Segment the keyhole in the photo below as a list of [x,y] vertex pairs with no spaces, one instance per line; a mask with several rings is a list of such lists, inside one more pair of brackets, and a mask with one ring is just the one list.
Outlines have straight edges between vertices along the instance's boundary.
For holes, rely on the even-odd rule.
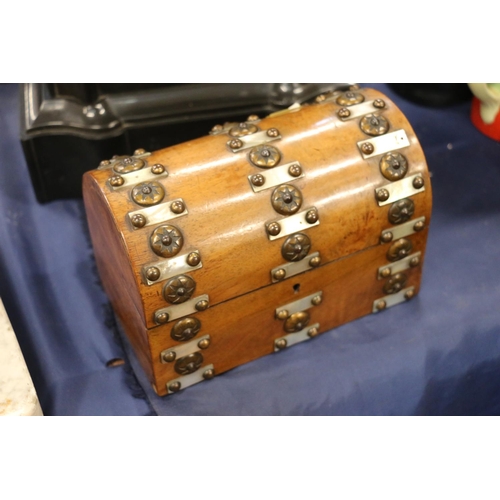
[[300,284],[298,283],[293,285],[294,293],[298,293],[300,290]]

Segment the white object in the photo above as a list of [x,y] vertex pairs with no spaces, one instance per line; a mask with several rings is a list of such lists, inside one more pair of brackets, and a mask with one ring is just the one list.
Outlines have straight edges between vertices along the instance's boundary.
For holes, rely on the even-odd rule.
[[16,337],[1,300],[0,301],[0,416],[43,416],[34,386]]

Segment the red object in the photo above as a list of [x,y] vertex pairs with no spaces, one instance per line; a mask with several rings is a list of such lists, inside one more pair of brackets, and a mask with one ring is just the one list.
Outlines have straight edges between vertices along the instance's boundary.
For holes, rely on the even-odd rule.
[[471,120],[474,125],[484,134],[489,137],[497,141],[500,141],[500,111],[496,116],[494,122],[490,124],[486,124],[482,119],[480,113],[480,100],[474,96],[472,103],[471,114]]

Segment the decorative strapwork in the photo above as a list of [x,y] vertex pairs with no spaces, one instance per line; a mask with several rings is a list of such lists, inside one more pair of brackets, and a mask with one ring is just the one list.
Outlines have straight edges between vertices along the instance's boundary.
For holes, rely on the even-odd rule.
[[315,323],[315,324],[308,326],[297,332],[288,334],[279,338],[274,340],[274,353],[282,350],[293,345],[315,337],[319,334],[320,328],[320,323]]
[[163,281],[173,276],[199,269],[203,267],[200,254],[198,250],[195,250],[188,253],[182,254],[168,260],[153,262],[142,267],[142,274],[145,284],[150,285]]
[[182,303],[157,310],[154,315],[155,324],[163,324],[197,312],[206,310],[209,306],[209,296],[205,294],[188,300]]
[[337,114],[342,121],[348,121],[366,115],[373,113],[375,109],[381,109],[385,107],[385,102],[381,99],[377,99],[375,100],[369,101],[347,107],[340,108],[337,112]]
[[184,357],[188,355],[193,354],[202,350],[206,349],[210,346],[211,340],[210,335],[206,335],[195,340],[165,350],[160,353],[160,362],[163,364],[171,363]]
[[425,217],[420,217],[401,224],[392,228],[383,230],[381,234],[380,241],[382,243],[388,243],[395,239],[403,238],[415,233],[423,230],[425,226]]
[[376,313],[385,309],[401,303],[405,301],[409,300],[413,298],[415,294],[414,287],[410,287],[393,294],[390,294],[375,300],[373,304],[372,312]]
[[227,143],[228,148],[231,152],[236,153],[242,150],[255,147],[261,145],[277,140],[281,139],[281,136],[279,132],[276,128],[270,128],[269,130],[257,132],[250,135],[244,136],[237,138],[230,139]]
[[275,283],[291,277],[311,269],[319,266],[321,262],[321,258],[319,252],[314,252],[316,253],[311,254],[309,258],[301,260],[297,262],[289,262],[271,270],[271,274],[272,282]]
[[377,276],[378,280],[384,279],[401,272],[419,266],[421,261],[421,252],[417,252],[412,254],[411,254],[404,258],[387,265],[383,266],[378,269]]
[[199,368],[197,371],[170,381],[166,383],[166,387],[169,394],[177,392],[190,386],[200,382],[206,380],[212,379],[215,375],[215,370],[213,364],[209,364]]
[[279,320],[285,320],[294,314],[299,312],[304,311],[312,307],[320,305],[323,299],[323,291],[319,291],[310,295],[287,304],[279,307],[275,309],[275,318]]
[[[223,125],[218,124],[213,127],[209,133],[209,135],[219,135],[228,133],[228,134],[233,136],[238,137],[242,135],[249,135],[245,134],[236,135],[230,134],[231,129],[234,131],[238,129],[249,130],[253,130],[253,126],[255,126],[260,120],[257,115],[250,115],[245,122],[239,124],[236,122],[227,122]],[[258,127],[254,127],[257,129],[252,132],[248,133],[254,133],[258,131]],[[234,132],[237,134],[239,132]]]
[[368,140],[358,141],[357,145],[364,159],[394,151],[411,146],[405,130],[401,129],[378,137],[374,137]]
[[389,204],[416,194],[425,191],[424,181],[422,176],[419,174],[414,175],[386,185],[382,187],[375,189],[375,197],[379,206],[383,206]]
[[299,162],[291,162],[273,168],[264,173],[252,174],[247,177],[254,192],[258,192],[278,186],[300,178],[304,177],[304,172],[302,167]]
[[[138,162],[135,160],[139,159],[143,160],[152,154],[141,148],[134,151],[134,153],[132,157],[125,155],[122,156],[116,155],[110,160],[105,160],[101,161],[99,165],[98,170],[105,170],[110,168],[114,169],[117,174],[126,173],[143,168],[145,166],[145,162]],[[131,160],[124,161],[129,158]]]
[[319,216],[316,207],[311,207],[307,209],[285,218],[270,222],[265,225],[269,240],[273,240],[287,236],[293,233],[299,232],[307,228],[319,225]]
[[189,214],[184,201],[182,198],[171,200],[154,206],[147,207],[137,210],[129,212],[127,216],[131,224],[133,229],[139,229],[148,226],[157,224],[171,220]]

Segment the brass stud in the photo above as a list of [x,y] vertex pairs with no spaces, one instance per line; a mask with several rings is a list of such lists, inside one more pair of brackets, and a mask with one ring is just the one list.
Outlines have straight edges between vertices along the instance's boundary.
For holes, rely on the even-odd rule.
[[251,183],[255,186],[260,186],[264,185],[265,181],[265,177],[263,175],[259,174],[256,174],[251,177]]
[[128,156],[114,156],[115,163],[113,165],[113,169],[116,173],[120,174],[124,174],[136,171],[142,169],[146,164],[146,162],[140,158]]
[[102,167],[110,165],[111,162],[108,160],[104,160],[100,162],[99,166]]
[[311,300],[311,304],[315,306],[317,306],[321,304],[322,302],[322,296],[320,295],[315,295]]
[[269,235],[274,236],[278,235],[281,231],[281,227],[279,223],[275,222],[271,222],[273,223],[268,224],[266,228],[267,231]]
[[180,214],[184,212],[185,210],[185,204],[181,201],[178,200],[171,203],[170,208],[172,212],[176,214]]
[[349,91],[342,94],[338,97],[336,101],[338,105],[343,106],[350,106],[356,104],[358,104],[364,101],[364,97],[362,94],[355,92]]
[[270,145],[262,144],[251,149],[249,155],[249,159],[253,165],[262,168],[271,168],[275,166],[280,162],[281,158],[281,154],[279,150],[275,147]]
[[275,188],[271,196],[271,203],[275,211],[282,215],[291,215],[297,212],[301,207],[303,198],[300,190],[291,184],[284,184]]
[[159,269],[158,268],[153,266],[153,267],[148,268],[146,272],[146,276],[149,281],[155,281],[159,279],[160,275],[161,274]]
[[142,155],[146,153],[146,150],[142,148],[141,148],[134,150],[134,155],[137,156]]
[[212,368],[205,370],[203,374],[203,378],[206,380],[210,380],[210,379],[214,378],[215,374],[215,373],[214,369],[210,369]]
[[307,335],[312,338],[318,335],[319,333],[319,332],[318,328],[314,327],[313,327],[308,330]]
[[423,221],[419,221],[414,224],[413,229],[417,232],[422,231],[424,227],[424,223]]
[[170,258],[178,254],[184,244],[183,236],[179,229],[171,225],[163,225],[156,228],[152,233],[150,237],[150,246],[155,253],[161,257]]
[[309,265],[314,268],[319,266],[321,264],[321,260],[320,256],[314,256],[316,257],[312,257],[309,262]]
[[387,277],[391,276],[391,270],[390,268],[386,268],[382,270],[380,274],[382,278],[389,278]]
[[138,204],[142,206],[151,206],[160,203],[163,199],[165,195],[165,191],[162,185],[158,182],[154,181],[144,182],[137,185],[132,189],[131,196],[133,201]]
[[176,352],[174,351],[170,351],[163,354],[162,357],[163,362],[169,363],[174,361],[176,358]]
[[347,108],[340,108],[337,113],[340,118],[345,118],[349,117],[351,113],[350,112]]
[[287,347],[287,340],[285,339],[279,339],[275,341],[275,347],[280,350],[281,350]]
[[413,257],[410,261],[410,266],[413,267],[417,267],[420,263],[420,258],[418,257]]
[[194,292],[196,287],[196,283],[190,276],[184,275],[180,275],[170,279],[167,281],[163,290],[163,295],[166,301],[172,304],[180,304],[185,302],[190,299]]
[[388,214],[388,219],[390,223],[395,224],[399,224],[403,223],[407,221],[413,216],[415,208],[414,203],[411,199],[408,198],[397,201],[390,207]]
[[397,273],[389,278],[383,287],[384,294],[392,294],[397,293],[403,289],[405,284],[407,280],[407,276],[402,273]]
[[192,267],[194,267],[198,265],[200,263],[201,259],[200,254],[197,252],[192,252],[190,253],[189,253],[186,259],[187,264]]
[[243,142],[241,140],[237,139],[233,139],[229,141],[228,144],[231,149],[238,149],[242,147],[243,146]]
[[300,233],[296,233],[288,237],[285,241],[282,246],[281,254],[285,260],[293,262],[299,261],[306,257],[309,251],[311,246],[311,242],[309,237],[305,234]]
[[212,133],[218,133],[222,131],[223,130],[223,126],[219,124],[217,124],[213,126],[211,130]]
[[374,147],[372,143],[366,142],[361,145],[361,149],[363,154],[368,155],[372,154],[374,151]]
[[165,172],[165,168],[163,165],[159,164],[156,164],[151,167],[151,172],[156,175],[157,175],[161,174]]
[[392,262],[399,260],[407,256],[411,253],[413,247],[412,243],[409,239],[405,238],[400,238],[395,242],[391,245],[387,253],[387,259]]
[[230,136],[236,137],[240,137],[252,134],[258,131],[258,129],[254,124],[243,122],[242,122],[237,125],[231,128],[228,132]]
[[380,109],[385,107],[385,101],[381,99],[375,99],[373,102],[373,106]]
[[376,307],[377,310],[380,311],[384,310],[387,306],[386,301],[382,300],[381,300],[377,302]]
[[319,218],[318,215],[318,213],[316,209],[312,209],[307,212],[305,217],[307,222],[310,224],[313,224],[317,222]]
[[286,276],[286,271],[283,269],[279,269],[273,273],[273,278],[278,281],[279,281],[283,280]]
[[291,333],[298,332],[305,328],[308,324],[310,319],[310,314],[306,311],[302,311],[293,314],[288,317],[283,325],[284,329],[287,333]]
[[302,173],[302,169],[299,165],[295,164],[289,167],[288,172],[292,177],[299,177]]
[[124,178],[118,175],[114,175],[116,176],[112,176],[109,180],[110,185],[114,187],[118,187],[124,184]]
[[359,125],[361,130],[366,134],[372,136],[379,136],[385,134],[389,129],[389,123],[385,117],[378,114],[370,114],[364,116],[360,121]]
[[137,228],[141,228],[145,226],[146,222],[146,218],[141,214],[134,214],[131,218],[131,222],[133,226]]
[[422,177],[418,176],[414,178],[413,183],[413,187],[416,189],[421,189],[424,185],[424,181]]
[[278,129],[274,128],[269,128],[271,129],[267,130],[267,135],[270,137],[274,138],[279,136],[280,134]]
[[316,103],[317,102],[318,103],[322,102],[326,100],[326,96],[323,94],[321,94],[319,95],[315,98]]
[[175,323],[171,330],[170,336],[174,340],[180,342],[184,342],[189,340],[196,336],[199,332],[201,328],[201,322],[197,318],[193,317],[188,317],[180,320]]
[[384,188],[383,188],[376,190],[376,198],[377,200],[382,202],[388,200],[390,196],[390,194],[388,190]]
[[155,316],[155,321],[159,324],[163,324],[168,322],[169,317],[168,313],[160,313]]
[[382,233],[380,240],[384,243],[388,243],[392,241],[393,237],[393,233],[389,231],[386,231]]
[[209,304],[207,300],[200,300],[202,301],[198,301],[195,306],[196,310],[200,311],[204,311],[208,308]]
[[415,295],[414,290],[407,290],[409,291],[405,292],[404,297],[406,300],[411,300],[414,296]]
[[288,311],[286,310],[281,310],[276,314],[276,318],[280,320],[286,320],[289,315]]
[[201,340],[198,342],[198,347],[201,349],[206,349],[209,347],[210,343],[210,339],[206,338]]
[[406,158],[401,154],[397,152],[389,152],[384,155],[381,159],[379,165],[380,170],[383,176],[389,180],[394,181],[398,180],[402,178],[406,175],[408,168],[408,163]]
[[247,121],[258,121],[259,119],[258,115],[253,114],[248,116]]
[[172,392],[178,392],[181,388],[181,383],[179,382],[174,382],[170,384],[169,383],[168,390]]

